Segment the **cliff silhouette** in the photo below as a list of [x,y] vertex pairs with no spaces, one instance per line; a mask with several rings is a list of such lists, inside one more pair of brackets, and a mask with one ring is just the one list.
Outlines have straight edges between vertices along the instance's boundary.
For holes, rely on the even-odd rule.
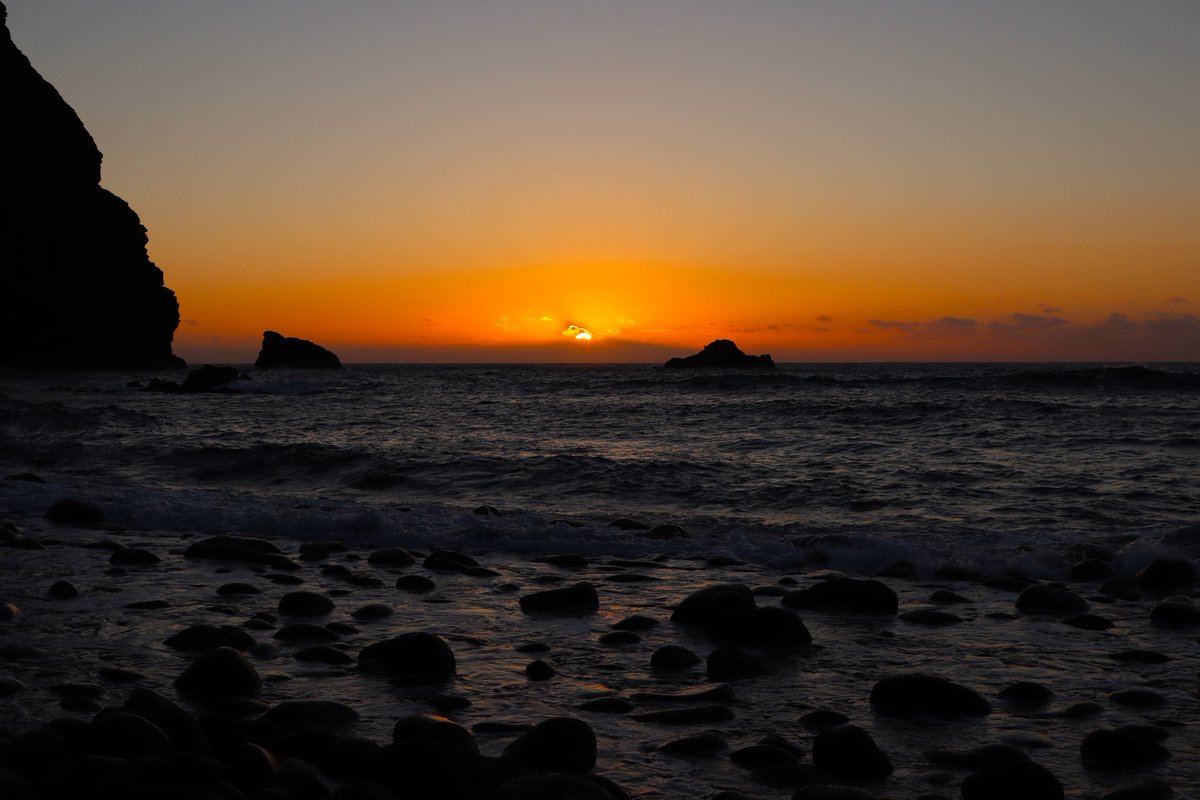
[[76,113],[15,45],[7,26],[7,9],[0,1],[0,103],[5,121],[0,128],[0,184],[5,212],[0,218],[0,367],[153,368],[186,366],[170,349],[180,318],[175,294],[164,285],[163,273],[146,255],[147,236],[139,218],[125,201],[100,186],[102,154]]

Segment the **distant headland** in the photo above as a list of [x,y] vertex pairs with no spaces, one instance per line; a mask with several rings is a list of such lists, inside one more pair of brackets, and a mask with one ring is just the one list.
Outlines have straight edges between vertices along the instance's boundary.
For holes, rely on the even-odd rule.
[[35,368],[162,368],[187,366],[170,347],[181,317],[175,294],[164,285],[163,273],[146,255],[147,236],[138,216],[125,201],[100,186],[102,154],[78,116],[13,43],[7,24],[7,8],[0,2],[0,81],[4,86],[3,110],[6,121],[0,132],[0,170],[6,211],[0,220],[0,367]]
[[769,354],[755,356],[744,354],[732,340],[718,339],[705,346],[700,352],[690,356],[671,358],[664,364],[664,368],[675,369],[698,368],[743,368],[774,369],[775,364]]

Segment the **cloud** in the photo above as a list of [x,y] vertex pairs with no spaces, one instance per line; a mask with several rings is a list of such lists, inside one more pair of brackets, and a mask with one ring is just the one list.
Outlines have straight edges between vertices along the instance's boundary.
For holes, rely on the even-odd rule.
[[1011,314],[1003,320],[996,321],[989,323],[988,329],[999,334],[1020,334],[1035,331],[1040,331],[1067,326],[1071,324],[1068,320],[1057,317],[1018,313]]
[[1168,304],[1184,304],[1188,302],[1187,298],[1177,295],[1176,295],[1167,299]]
[[902,321],[880,320],[871,319],[869,324],[880,330],[891,330],[909,333],[916,331],[920,326],[919,322]]
[[1064,310],[1060,307],[1051,305],[1044,303],[1039,303],[1038,307],[1043,314],[1055,314],[1062,313]]
[[832,321],[832,317],[824,314],[821,314],[815,317],[815,321],[822,323],[827,323]]
[[1200,318],[1192,314],[1182,314],[1174,315],[1159,314],[1142,322],[1142,328],[1150,334],[1172,336],[1184,336],[1193,335],[1200,332]]
[[928,322],[924,330],[931,335],[939,337],[948,337],[968,335],[977,335],[979,331],[979,323],[973,319],[950,316],[944,316]]

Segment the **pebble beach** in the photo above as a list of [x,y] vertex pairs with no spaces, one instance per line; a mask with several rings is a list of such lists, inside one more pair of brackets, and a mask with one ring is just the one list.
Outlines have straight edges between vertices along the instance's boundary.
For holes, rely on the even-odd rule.
[[[439,798],[495,797],[832,798],[1193,798],[1200,753],[1195,570],[1185,558],[1115,566],[1104,548],[1078,552],[1074,578],[1060,581],[947,569],[922,577],[900,562],[867,576],[826,569],[782,570],[673,549],[687,531],[623,518],[614,524],[646,539],[646,554],[633,559],[562,553],[530,555],[451,547],[365,549],[343,542],[127,529],[106,517],[103,500],[73,498],[49,503],[45,515],[7,515],[0,538],[4,617],[0,630],[0,783],[4,797]],[[4,497],[55,494],[29,474],[4,481]],[[505,512],[486,505],[470,513],[485,527]]]

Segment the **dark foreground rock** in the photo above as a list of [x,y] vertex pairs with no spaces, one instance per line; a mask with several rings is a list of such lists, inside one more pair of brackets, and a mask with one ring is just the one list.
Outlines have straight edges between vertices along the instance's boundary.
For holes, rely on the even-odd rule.
[[279,367],[337,369],[342,366],[339,358],[332,352],[308,340],[292,337],[285,337],[275,331],[264,331],[262,347],[255,363],[256,368],[270,368]]
[[100,186],[102,154],[75,112],[14,45],[6,24],[7,10],[0,3],[0,82],[4,87],[3,102],[5,123],[0,131],[0,170],[4,212],[0,221],[0,367],[37,368],[161,368],[185,366],[170,347],[180,318],[175,294],[164,286],[163,272],[148,259],[146,231],[136,213],[123,200]]
[[595,764],[597,753],[597,742],[592,728],[585,722],[571,717],[563,717],[543,721],[511,743],[503,750],[503,757],[518,762],[527,769],[538,772],[555,773],[585,773]]
[[805,589],[790,592],[781,599],[782,604],[790,608],[845,611],[855,613],[880,614],[895,614],[898,608],[898,596],[884,583],[871,579],[858,579],[840,576],[827,579]]
[[670,369],[703,368],[760,368],[772,369],[776,366],[769,354],[751,356],[744,353],[730,340],[718,339],[705,346],[700,352],[690,356],[671,358],[663,366]]
[[871,736],[863,728],[853,725],[842,725],[821,733],[814,739],[812,755],[814,766],[840,779],[856,782],[868,782],[885,778],[893,772],[892,761],[878,746]]
[[1015,797],[1024,800],[1064,800],[1064,790],[1060,781],[1045,767],[1029,761],[1018,760],[996,764],[971,774],[962,782],[961,793],[963,800],[1010,800]]
[[359,665],[370,668],[376,667],[414,681],[434,681],[446,679],[455,674],[456,662],[453,652],[440,637],[428,632],[419,631],[401,635],[392,639],[367,646],[358,655]]
[[920,673],[911,673],[886,677],[877,682],[870,695],[870,703],[881,713],[893,715],[924,714],[944,717],[967,716],[985,716],[991,712],[991,705],[975,691],[935,675]]

